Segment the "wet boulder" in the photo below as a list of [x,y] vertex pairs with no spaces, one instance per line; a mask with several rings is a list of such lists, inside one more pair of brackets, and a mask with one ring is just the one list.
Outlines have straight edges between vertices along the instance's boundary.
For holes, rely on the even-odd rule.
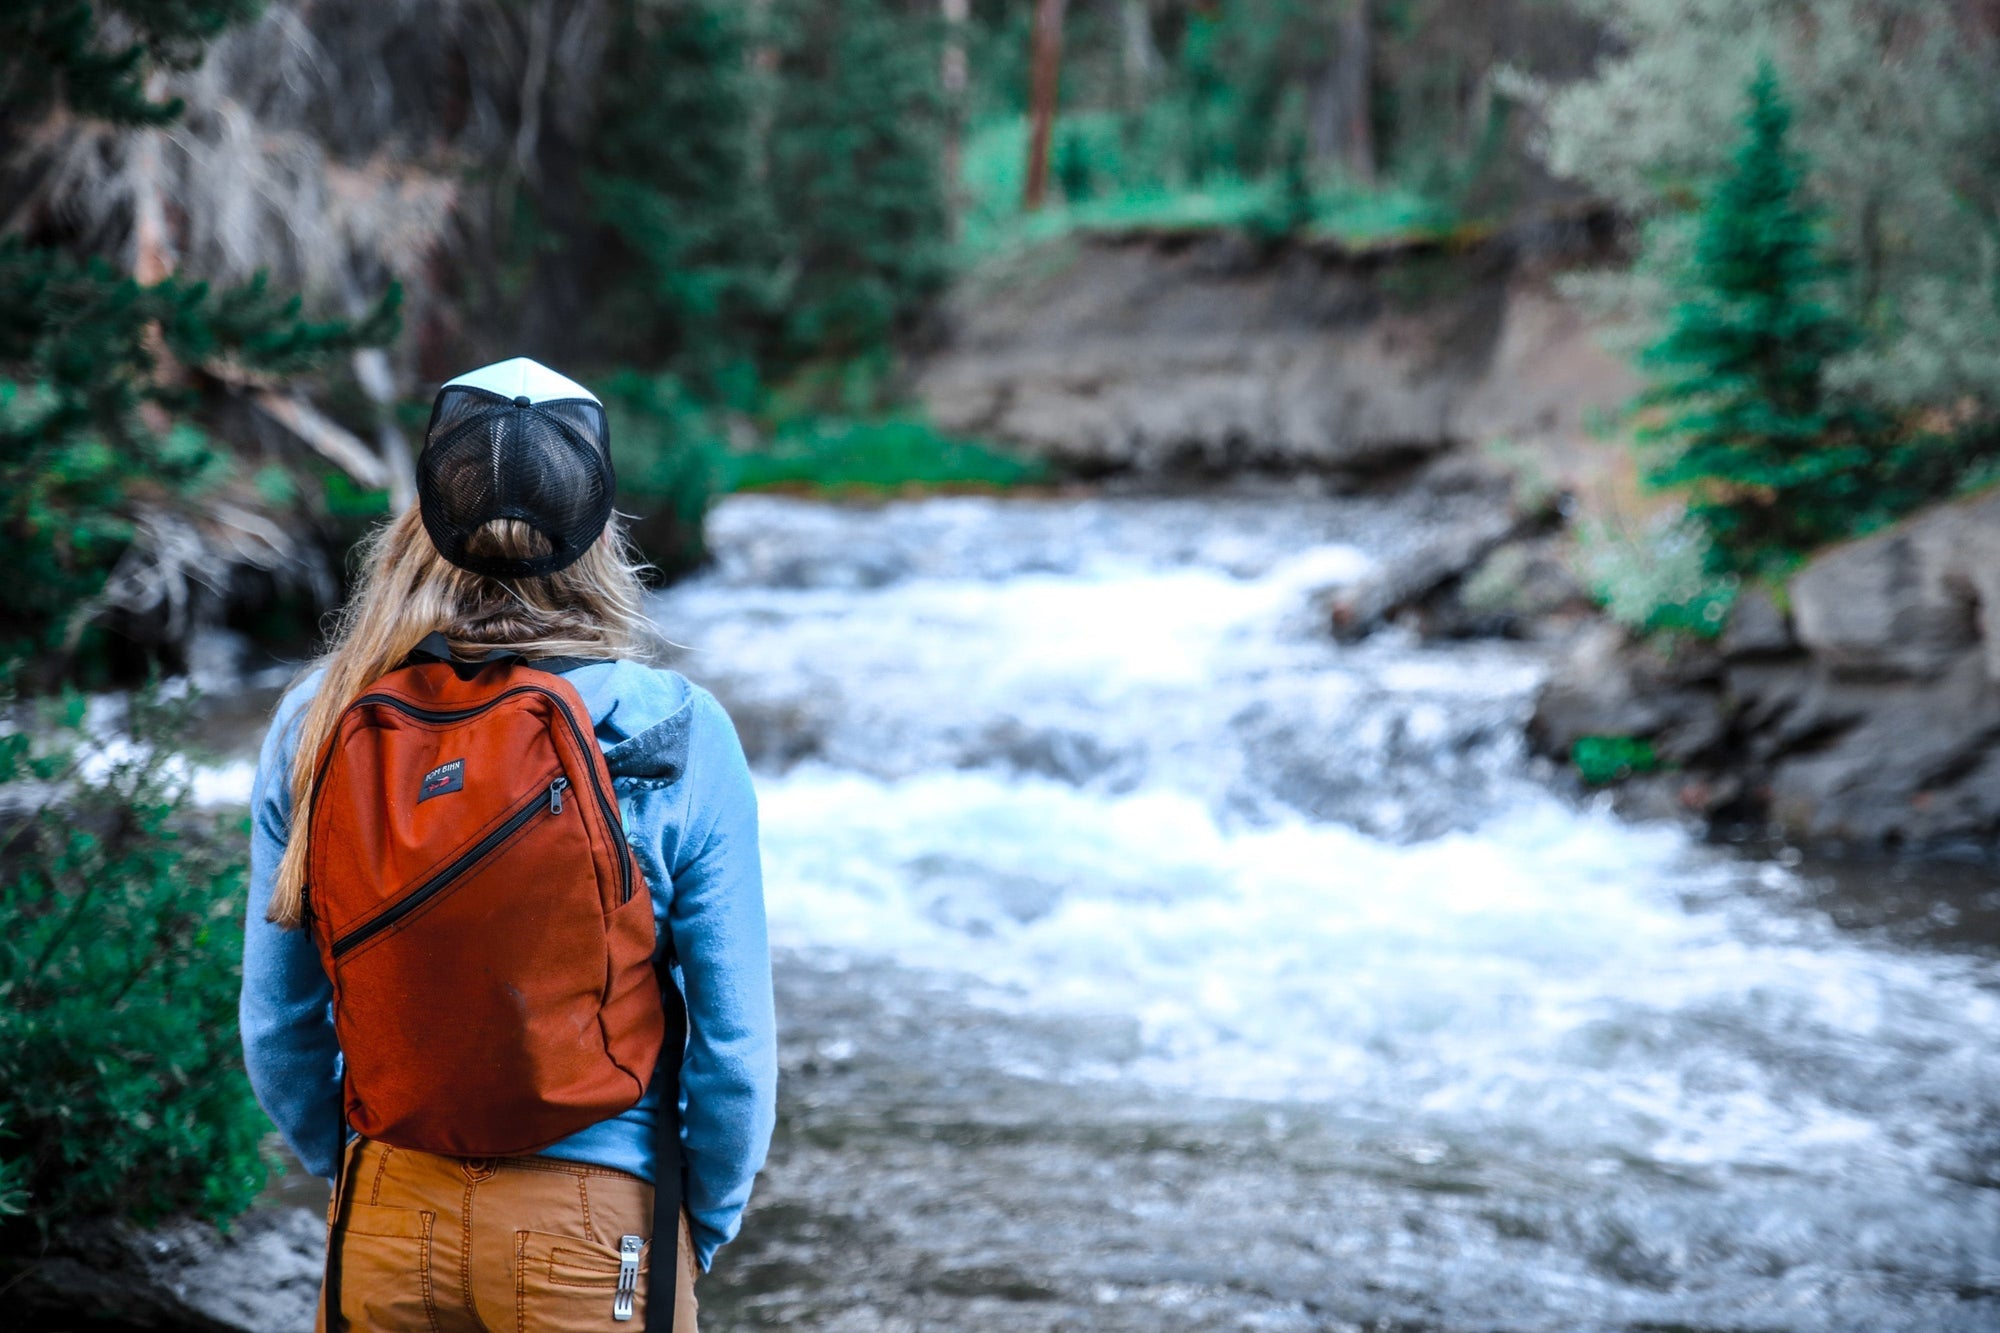
[[1841,546],[1817,558],[1791,582],[1792,615],[1800,642],[1815,660],[1837,674],[1853,678],[1928,679],[1944,676],[1968,652],[1980,650],[1989,675],[2000,679],[2000,489],[1967,500],[1936,507],[1890,529]]
[[1720,648],[1727,657],[1738,660],[1777,657],[1794,653],[1798,646],[1789,615],[1769,589],[1758,584],[1743,590],[1730,610],[1729,619],[1721,638]]
[[1715,684],[1717,665],[1713,655],[1697,649],[1670,656],[1651,644],[1634,640],[1619,627],[1605,622],[1574,638],[1555,665],[1539,697],[1529,730],[1535,748],[1559,758],[1568,758],[1578,741],[1588,737],[1617,737],[1649,741],[1661,758],[1680,763],[1704,754],[1721,740],[1726,730],[1721,699]]
[[1965,842],[1990,843],[2000,828],[2000,696],[1978,654],[1964,653],[1935,680],[1849,682],[1824,673],[1786,728],[1796,741],[1777,755],[1769,779],[1771,817],[1800,839],[1878,847],[1932,847]]

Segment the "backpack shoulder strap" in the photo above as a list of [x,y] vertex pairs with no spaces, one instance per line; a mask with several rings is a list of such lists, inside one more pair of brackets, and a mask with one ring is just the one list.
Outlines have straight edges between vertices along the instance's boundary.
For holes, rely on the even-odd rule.
[[535,669],[556,674],[565,674],[586,666],[613,662],[618,659],[577,656],[555,656],[527,659],[525,663]]
[[409,654],[402,665],[408,666],[434,662],[448,664],[459,679],[469,681],[487,666],[508,661],[526,662],[521,653],[511,649],[493,649],[480,658],[466,658],[455,655],[443,631],[435,630],[425,636]]
[[647,1294],[646,1333],[671,1333],[675,1326],[680,1234],[685,1196],[685,1165],[681,1139],[680,1084],[688,1030],[688,1016],[683,997],[668,967],[662,966],[659,972],[666,1023],[666,1041],[656,1085],[661,1089],[655,1125],[652,1261]]
[[427,662],[450,663],[461,679],[469,679],[485,666],[507,661],[515,661],[535,669],[561,675],[589,665],[613,661],[617,659],[579,656],[556,656],[529,658],[516,650],[503,648],[492,649],[479,658],[471,659],[456,656],[443,632],[434,630],[423,638],[406,659],[406,665]]

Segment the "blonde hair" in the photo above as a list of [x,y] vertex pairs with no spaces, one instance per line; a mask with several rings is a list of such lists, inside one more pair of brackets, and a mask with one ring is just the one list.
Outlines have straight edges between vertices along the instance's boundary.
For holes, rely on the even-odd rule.
[[[650,659],[661,640],[642,610],[644,565],[634,556],[616,515],[579,560],[547,576],[507,579],[479,575],[450,564],[437,552],[414,506],[370,535],[361,546],[362,574],[358,588],[338,616],[327,650],[313,665],[326,673],[305,710],[290,769],[291,830],[267,914],[280,927],[297,928],[304,920],[308,814],[316,769],[346,707],[383,675],[399,666],[426,634],[442,629],[455,651],[476,657],[485,649],[507,646],[530,657],[567,656]],[[517,520],[496,520],[475,533],[470,549],[477,554],[522,557],[546,552],[547,539]]]

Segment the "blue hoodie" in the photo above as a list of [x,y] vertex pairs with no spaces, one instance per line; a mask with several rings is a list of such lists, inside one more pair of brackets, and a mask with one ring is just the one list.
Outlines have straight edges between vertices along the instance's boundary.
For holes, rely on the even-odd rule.
[[[691,1026],[682,1069],[683,1139],[693,1237],[702,1268],[737,1231],[774,1124],[776,1074],[774,1009],[758,846],[756,801],[748,766],[732,723],[714,697],[675,672],[610,661],[567,673],[589,710],[615,786],[627,834],[651,888],[661,947],[673,940]],[[281,701],[263,746],[252,796],[252,847],[240,1018],[247,1070],[260,1102],[306,1168],[330,1180],[336,1171],[341,1058],[331,1015],[332,990],[308,932],[276,928],[264,918],[291,827],[289,775],[303,707],[320,682],[317,671],[294,686]],[[542,1155],[623,1170],[652,1180],[656,1085],[635,1107],[547,1148]]]

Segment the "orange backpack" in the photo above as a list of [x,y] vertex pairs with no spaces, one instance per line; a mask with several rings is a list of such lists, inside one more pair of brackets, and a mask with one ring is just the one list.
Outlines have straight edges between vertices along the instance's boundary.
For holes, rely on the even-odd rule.
[[[334,1022],[344,1060],[342,1150],[331,1207],[338,1222],[346,1205],[346,1127],[391,1145],[451,1156],[492,1157],[530,1153],[632,1107],[647,1089],[669,1030],[686,1037],[686,1011],[678,987],[652,963],[656,936],[651,896],[624,833],[607,766],[580,695],[558,672],[584,664],[497,651],[478,661],[455,660],[442,633],[432,633],[409,658],[349,704],[318,764],[307,817],[307,917],[334,994]],[[646,1329],[672,1329],[682,1188],[678,1041],[660,1079],[651,1268]],[[642,1260],[636,1247],[622,1257],[614,1319],[631,1318]],[[323,1300],[330,1329],[340,1330],[339,1245],[329,1247]]]
[[306,902],[310,925],[334,993],[334,1022],[346,1064],[345,1113],[353,1130],[391,1145],[465,1158],[527,1154],[631,1107],[644,1092],[662,1048],[665,1026],[651,898],[622,828],[609,774],[583,701],[563,676],[500,652],[480,662],[454,662],[442,635],[431,635],[407,665],[384,676],[347,707],[319,764],[310,804]]

